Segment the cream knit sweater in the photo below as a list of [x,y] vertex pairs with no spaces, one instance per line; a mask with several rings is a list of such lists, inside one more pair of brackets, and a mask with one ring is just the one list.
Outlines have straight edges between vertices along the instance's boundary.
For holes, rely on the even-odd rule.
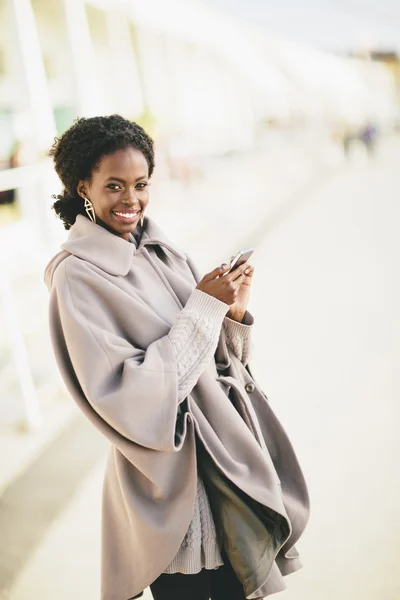
[[[228,309],[226,304],[210,295],[195,288],[173,326],[168,334],[176,357],[178,370],[178,389],[179,403],[184,400],[196,384],[199,377],[213,358],[219,341],[221,316]],[[164,571],[166,573],[179,573],[191,574],[199,572],[202,568],[215,569],[222,565],[223,561],[217,542],[214,522],[205,488],[201,478],[198,473],[197,489],[193,517],[181,546],[174,558]],[[223,322],[227,343],[245,366],[249,362],[252,350],[251,335],[251,327],[254,322],[253,317],[247,310],[241,323],[233,320],[225,316]],[[131,235],[130,239],[137,247],[140,238],[136,235]]]

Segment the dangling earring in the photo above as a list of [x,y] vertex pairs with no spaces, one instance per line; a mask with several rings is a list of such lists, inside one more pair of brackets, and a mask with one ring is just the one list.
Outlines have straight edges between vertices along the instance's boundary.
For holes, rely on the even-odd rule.
[[87,214],[89,218],[92,222],[96,223],[96,219],[94,210],[93,205],[89,199],[85,198],[84,207]]
[[143,226],[144,218],[144,214],[142,212],[142,215],[140,221],[142,228]]

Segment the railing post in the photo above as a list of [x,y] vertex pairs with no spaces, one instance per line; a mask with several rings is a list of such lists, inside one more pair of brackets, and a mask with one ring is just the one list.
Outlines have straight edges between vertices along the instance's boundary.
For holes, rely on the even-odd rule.
[[41,46],[33,9],[30,0],[8,0],[6,4],[8,11],[5,19],[12,33],[10,39],[12,44],[11,61],[11,67],[15,84],[15,95],[13,102],[15,112],[25,118],[27,128],[29,122],[29,131],[28,136],[33,149],[36,153],[48,150],[56,133],[55,123],[47,79],[43,59]]
[[16,309],[12,288],[12,284],[5,260],[1,260],[0,295],[7,335],[11,351],[12,357],[19,383],[23,405],[23,417],[21,421],[23,428],[29,431],[38,429],[43,423],[32,375],[24,339]]

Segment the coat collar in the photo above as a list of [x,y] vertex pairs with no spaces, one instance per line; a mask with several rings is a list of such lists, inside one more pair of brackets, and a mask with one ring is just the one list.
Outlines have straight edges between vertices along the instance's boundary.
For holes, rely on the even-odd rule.
[[166,248],[182,260],[186,260],[186,254],[173,243],[169,239],[153,219],[148,216],[144,217],[143,233],[138,248],[134,244],[110,232],[98,224],[94,223],[83,215],[78,214],[75,223],[70,229],[68,239],[62,244],[61,248],[80,258],[93,264],[112,275],[126,276],[131,266],[133,256],[147,245],[159,245]]

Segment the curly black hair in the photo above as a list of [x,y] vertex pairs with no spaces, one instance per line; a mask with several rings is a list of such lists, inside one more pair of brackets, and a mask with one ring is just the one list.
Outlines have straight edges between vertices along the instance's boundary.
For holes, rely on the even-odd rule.
[[47,155],[53,157],[55,169],[63,185],[62,193],[51,197],[57,200],[52,206],[67,230],[74,224],[78,214],[85,214],[83,198],[77,193],[77,185],[80,179],[87,179],[91,181],[92,174],[99,165],[101,158],[117,150],[132,147],[142,152],[147,161],[149,170],[149,178],[152,174],[154,169],[154,142],[141,126],[134,122],[128,120],[117,114],[106,116],[101,116],[86,118],[82,117],[75,120],[73,125],[59,138],[55,138],[55,142]]

